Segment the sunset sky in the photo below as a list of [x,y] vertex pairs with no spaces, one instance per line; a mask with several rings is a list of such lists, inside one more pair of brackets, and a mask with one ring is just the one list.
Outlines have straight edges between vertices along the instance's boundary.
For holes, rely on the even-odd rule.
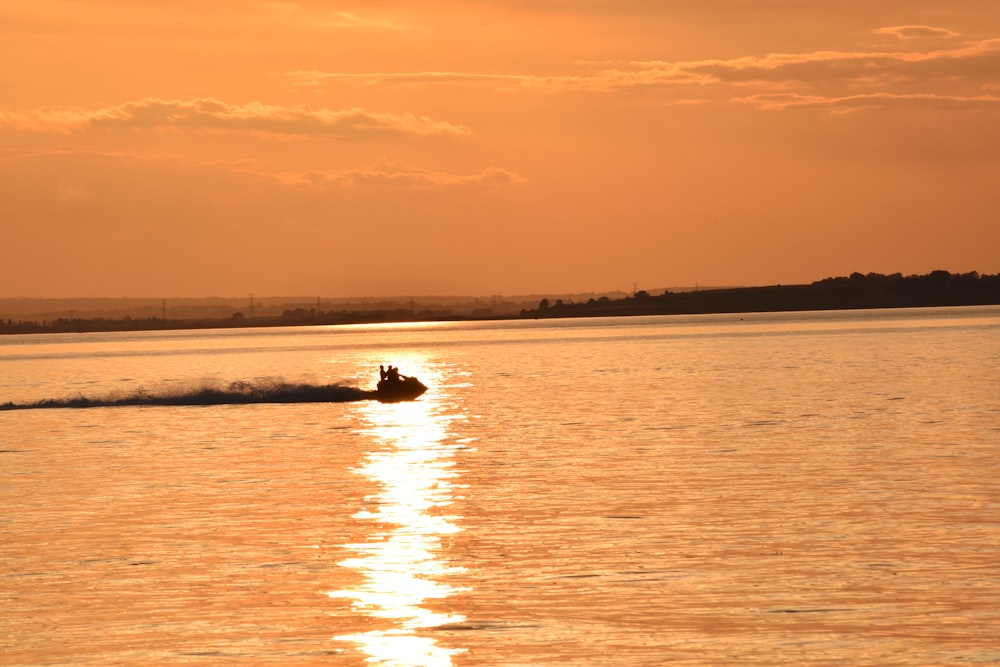
[[859,273],[1000,272],[1000,4],[993,0],[303,0],[36,0],[0,3],[0,297],[272,295],[350,296],[561,293],[707,285],[788,284]]

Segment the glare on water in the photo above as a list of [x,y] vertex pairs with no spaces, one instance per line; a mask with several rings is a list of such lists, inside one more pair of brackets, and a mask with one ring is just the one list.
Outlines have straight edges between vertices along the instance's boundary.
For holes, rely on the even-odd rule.
[[[436,611],[427,605],[428,600],[440,601],[468,589],[448,583],[450,578],[466,569],[450,563],[441,541],[458,530],[461,517],[454,514],[455,497],[463,490],[455,467],[454,452],[466,446],[449,433],[451,422],[461,416],[442,414],[438,400],[432,399],[401,404],[368,403],[360,411],[371,426],[365,430],[374,446],[361,464],[350,471],[365,478],[374,489],[354,517],[372,527],[366,542],[342,545],[358,555],[339,562],[341,566],[359,571],[364,577],[355,587],[329,592],[330,597],[351,599],[354,611],[372,617],[374,629],[335,638],[358,646],[377,664],[405,667],[440,667],[452,664],[452,657],[466,649],[443,647],[425,631],[466,620],[462,614]],[[441,378],[420,374],[433,384]],[[420,367],[412,362],[407,368]]]

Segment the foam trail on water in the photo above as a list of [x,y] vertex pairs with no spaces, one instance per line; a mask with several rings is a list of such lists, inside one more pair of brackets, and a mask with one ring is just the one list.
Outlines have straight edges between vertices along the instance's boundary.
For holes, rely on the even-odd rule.
[[196,406],[280,403],[344,402],[375,399],[376,392],[339,384],[318,385],[303,383],[237,381],[224,388],[207,385],[188,389],[154,392],[141,388],[126,396],[113,395],[101,397],[78,396],[73,398],[45,399],[31,403],[17,404],[10,402],[0,404],[0,410],[62,408],[116,407],[133,406]]

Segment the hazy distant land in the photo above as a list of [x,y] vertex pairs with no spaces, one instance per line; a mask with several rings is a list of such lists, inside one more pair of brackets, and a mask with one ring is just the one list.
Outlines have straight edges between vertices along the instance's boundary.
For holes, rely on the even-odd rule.
[[983,305],[1000,305],[1000,275],[981,275],[976,272],[954,274],[942,270],[911,276],[854,273],[847,277],[826,278],[809,284],[754,287],[651,291],[639,290],[631,294],[610,292],[602,295],[567,295],[556,297],[431,297],[400,299],[313,299],[272,298],[239,300],[214,297],[202,299],[0,299],[0,334],[152,330],[378,323],[385,322],[521,319],[676,314],[694,314]]

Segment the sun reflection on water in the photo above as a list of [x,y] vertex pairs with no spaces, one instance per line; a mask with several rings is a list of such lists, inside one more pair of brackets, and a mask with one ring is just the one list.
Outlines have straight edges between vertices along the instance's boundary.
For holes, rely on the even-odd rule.
[[437,639],[420,632],[465,621],[464,615],[429,609],[428,601],[445,599],[467,589],[447,584],[447,578],[465,570],[449,564],[441,539],[460,530],[454,504],[462,488],[453,455],[465,445],[450,433],[450,424],[461,415],[449,414],[437,400],[427,397],[411,403],[387,404],[372,403],[363,407],[369,426],[365,432],[377,446],[353,472],[366,477],[377,490],[365,498],[365,506],[353,518],[374,524],[366,542],[341,545],[357,554],[340,562],[341,566],[359,571],[364,581],[352,588],[327,593],[332,598],[351,599],[351,606],[381,628],[335,637],[354,644],[367,655],[370,664],[400,667],[446,667],[452,665],[452,657],[466,649],[440,646]]

